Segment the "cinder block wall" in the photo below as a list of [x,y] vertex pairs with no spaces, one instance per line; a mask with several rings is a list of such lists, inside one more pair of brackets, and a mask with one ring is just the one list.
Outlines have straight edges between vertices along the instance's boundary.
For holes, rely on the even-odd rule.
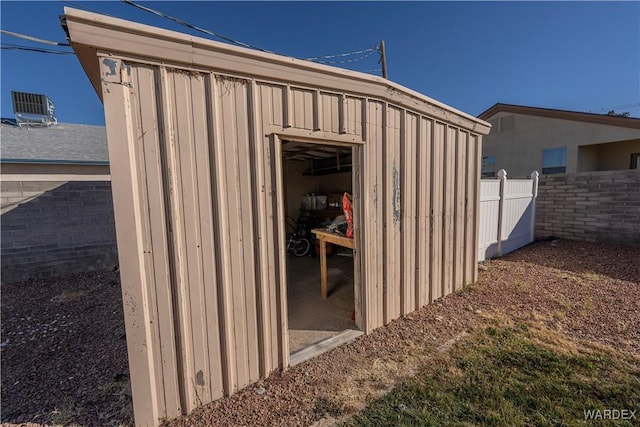
[[104,268],[111,268],[117,264],[116,239],[110,182],[62,182],[2,181],[1,186],[1,280],[5,283],[32,278],[45,277],[70,272],[87,271]]
[[613,171],[589,172],[540,176],[536,218],[536,237],[555,236],[573,240],[607,242],[640,247],[640,170],[617,170]]

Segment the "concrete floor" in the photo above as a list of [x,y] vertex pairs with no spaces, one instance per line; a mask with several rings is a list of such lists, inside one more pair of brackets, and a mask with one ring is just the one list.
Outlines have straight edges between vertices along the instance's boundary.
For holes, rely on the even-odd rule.
[[289,342],[290,352],[293,353],[319,341],[332,337],[348,329],[356,329],[355,323],[353,319],[355,307],[354,302],[353,269],[353,257],[335,255],[327,257],[328,283],[328,299],[322,300],[320,292],[320,261],[318,256],[296,257],[288,254],[287,259],[287,293],[289,332]]

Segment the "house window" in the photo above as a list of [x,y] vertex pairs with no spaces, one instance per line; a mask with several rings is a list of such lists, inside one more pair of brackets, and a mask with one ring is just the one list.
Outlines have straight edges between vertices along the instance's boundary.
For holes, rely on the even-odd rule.
[[630,168],[633,169],[640,169],[640,153],[632,153],[631,156]]
[[566,146],[561,148],[545,149],[543,151],[542,174],[547,174],[566,173]]
[[490,177],[491,178],[496,176],[495,167],[496,161],[495,156],[482,156],[482,165],[481,176],[484,178]]

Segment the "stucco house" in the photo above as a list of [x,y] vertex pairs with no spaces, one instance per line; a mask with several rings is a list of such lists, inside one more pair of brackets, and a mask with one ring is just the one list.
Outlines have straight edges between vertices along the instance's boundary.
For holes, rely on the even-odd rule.
[[3,119],[0,126],[1,246],[1,275],[3,283],[69,272],[111,267],[117,263],[114,222],[105,127],[63,123],[47,126],[19,126],[14,119]]
[[640,168],[640,119],[634,118],[497,103],[477,117],[492,123],[491,133],[483,139],[482,177],[494,177],[499,169],[505,169],[511,177],[527,177],[534,169],[543,174],[583,172]]

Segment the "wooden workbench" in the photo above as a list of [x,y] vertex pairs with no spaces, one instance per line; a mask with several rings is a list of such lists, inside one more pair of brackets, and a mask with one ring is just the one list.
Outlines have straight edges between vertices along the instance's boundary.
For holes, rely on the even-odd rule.
[[324,229],[314,229],[310,231],[315,234],[317,239],[320,241],[320,255],[321,283],[321,294],[323,299],[327,299],[327,274],[326,251],[326,246],[327,242],[352,249],[356,249],[353,238],[350,238],[327,231]]

